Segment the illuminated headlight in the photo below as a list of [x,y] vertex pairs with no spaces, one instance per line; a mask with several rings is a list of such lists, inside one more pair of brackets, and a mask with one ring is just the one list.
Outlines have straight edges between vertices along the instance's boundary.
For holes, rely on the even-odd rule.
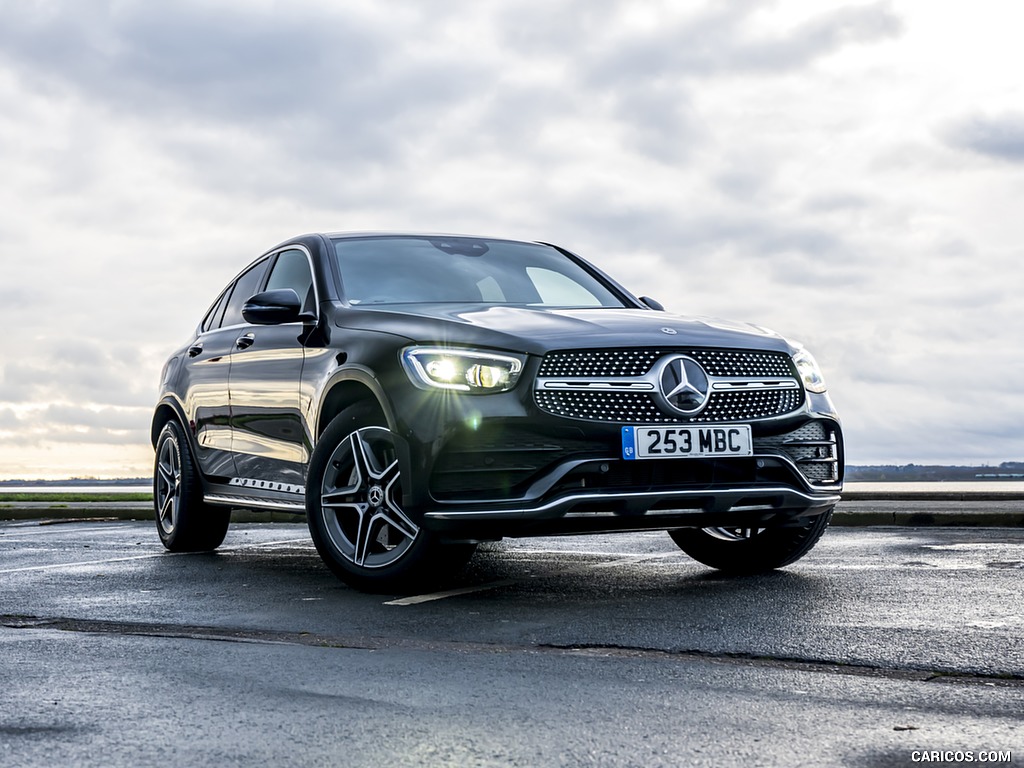
[[476,394],[504,392],[515,386],[523,365],[522,359],[514,357],[471,350],[413,347],[405,350],[402,355],[403,364],[414,384],[423,388],[436,388]]
[[793,355],[793,360],[804,386],[808,391],[816,393],[824,393],[826,389],[825,381],[820,369],[813,356],[806,349],[801,349]]

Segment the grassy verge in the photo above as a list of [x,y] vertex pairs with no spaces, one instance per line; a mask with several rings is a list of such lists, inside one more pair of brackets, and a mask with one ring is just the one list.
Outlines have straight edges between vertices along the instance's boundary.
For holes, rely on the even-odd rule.
[[61,502],[65,503],[92,502],[143,501],[152,501],[152,494],[143,492],[117,493],[76,493],[72,492],[56,493],[48,493],[0,492],[0,503],[23,502]]

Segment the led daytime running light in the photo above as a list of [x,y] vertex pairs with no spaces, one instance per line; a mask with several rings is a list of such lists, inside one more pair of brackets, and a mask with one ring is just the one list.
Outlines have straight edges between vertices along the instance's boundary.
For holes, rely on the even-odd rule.
[[413,382],[423,388],[433,388],[475,394],[485,394],[507,391],[514,386],[522,369],[522,360],[513,357],[470,350],[431,348],[409,348],[402,354],[402,360]]

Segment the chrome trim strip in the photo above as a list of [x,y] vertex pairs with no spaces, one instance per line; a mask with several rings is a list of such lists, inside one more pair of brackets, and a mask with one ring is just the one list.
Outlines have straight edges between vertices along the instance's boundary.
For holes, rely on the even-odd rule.
[[536,379],[536,389],[569,390],[645,391],[655,391],[654,383],[619,379],[544,379]]
[[[535,379],[535,390],[614,390],[657,391],[660,376],[650,372],[641,377],[547,377]],[[729,391],[744,389],[773,390],[792,389],[799,389],[799,382],[793,378],[767,377],[717,377],[707,374],[710,390]]]
[[[789,502],[806,509],[822,507],[837,503],[840,499],[840,495],[813,496],[794,489],[783,487],[714,489],[704,490],[684,490],[636,493],[575,493],[537,505],[501,510],[476,509],[470,510],[444,510],[425,513],[426,519],[447,521],[469,519],[491,520],[516,519],[552,512],[583,502],[596,502],[649,500],[653,502],[689,499],[708,499],[712,501],[711,510],[719,512],[727,512],[733,509],[758,509],[760,505],[752,506],[748,503],[737,507],[740,502],[760,498],[765,499],[764,509],[786,509]],[[668,514],[675,515],[684,510],[658,510],[645,513],[644,517]],[[578,513],[566,512],[565,517],[591,517],[598,513]],[[781,496],[785,501],[781,507],[767,500]],[[695,511],[702,514],[708,511],[702,508]]]
[[731,377],[709,377],[711,384],[711,389],[721,391],[731,391],[741,389],[773,390],[788,389],[799,389],[799,383],[794,379],[762,379]]

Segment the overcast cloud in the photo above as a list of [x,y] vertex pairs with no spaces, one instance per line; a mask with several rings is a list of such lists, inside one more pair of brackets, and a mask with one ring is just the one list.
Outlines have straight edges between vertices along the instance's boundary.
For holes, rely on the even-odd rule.
[[146,475],[151,463],[148,424],[162,360],[185,339],[220,288],[260,251],[298,232],[353,229],[428,229],[556,241],[585,255],[640,294],[656,295],[670,310],[753,321],[805,342],[821,361],[845,422],[851,463],[938,463],[1024,460],[1024,323],[1020,322],[1024,279],[1022,57],[1016,37],[1024,13],[992,0],[970,3],[811,1],[700,3],[620,1],[364,2],[212,0],[159,5],[135,0],[0,1],[0,255],[0,477]]

